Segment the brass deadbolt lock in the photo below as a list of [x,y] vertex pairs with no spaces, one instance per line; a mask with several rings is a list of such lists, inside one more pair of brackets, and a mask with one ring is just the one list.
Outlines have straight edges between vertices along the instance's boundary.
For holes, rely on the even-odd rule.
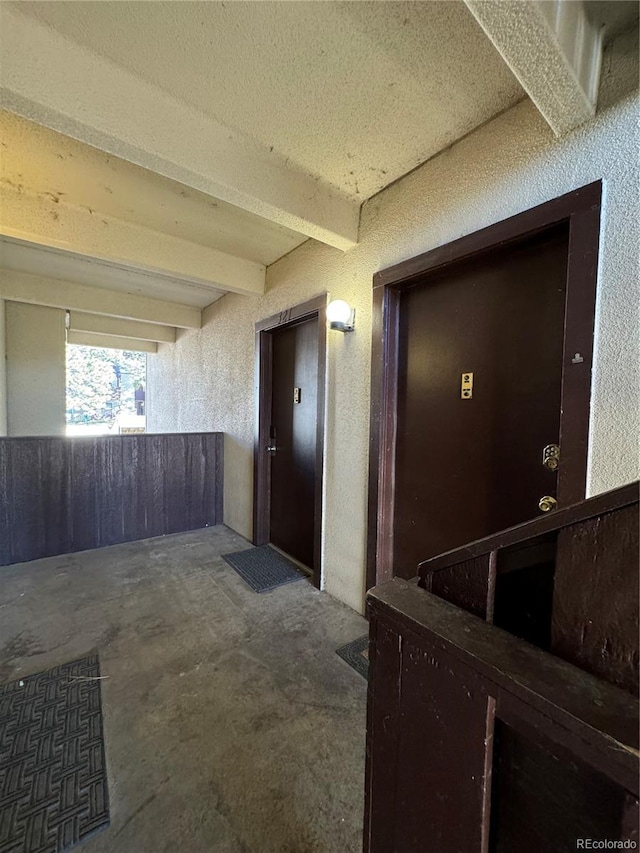
[[552,471],[556,471],[559,465],[560,451],[560,447],[556,444],[548,444],[543,450],[543,454],[542,465]]
[[539,508],[542,512],[548,512],[555,509],[557,505],[557,500],[551,496],[545,495],[540,499],[538,504]]

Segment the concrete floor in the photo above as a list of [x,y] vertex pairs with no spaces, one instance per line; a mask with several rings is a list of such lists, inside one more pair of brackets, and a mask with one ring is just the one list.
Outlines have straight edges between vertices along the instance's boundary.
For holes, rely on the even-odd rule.
[[80,846],[83,853],[345,853],[361,850],[362,840],[366,681],[335,655],[335,648],[367,632],[366,620],[303,580],[266,594],[255,594],[219,556],[249,546],[241,536],[221,527],[30,562],[0,569],[0,681],[12,680],[79,657],[97,646],[101,658],[103,706],[111,809],[111,827]]

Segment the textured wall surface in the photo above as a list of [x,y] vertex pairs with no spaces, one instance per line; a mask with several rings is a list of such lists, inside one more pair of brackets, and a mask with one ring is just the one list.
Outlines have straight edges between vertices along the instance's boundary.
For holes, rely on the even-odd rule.
[[5,301],[0,299],[0,436],[7,435],[7,400],[6,377],[6,336],[5,331],[6,327],[5,320]]
[[64,434],[65,429],[66,362],[65,345],[65,314],[64,310],[11,302],[6,302],[7,399],[8,436]]
[[204,329],[182,333],[175,347],[161,346],[158,355],[149,358],[149,423],[152,430],[219,430],[225,432],[225,522],[243,535],[250,536],[252,520],[252,463],[254,418],[254,322],[324,291],[357,307],[356,331],[350,335],[328,332],[328,351],[323,579],[326,590],[357,610],[363,608],[366,527],[372,276],[378,270],[428,250],[596,180],[604,181],[589,474],[589,494],[613,488],[638,477],[638,280],[639,209],[637,152],[638,148],[637,41],[624,37],[607,53],[597,118],[562,139],[556,139],[532,104],[526,100],[473,133],[367,203],[363,212],[359,245],[344,254],[310,240],[268,269],[266,296],[256,299],[229,294],[206,311]]

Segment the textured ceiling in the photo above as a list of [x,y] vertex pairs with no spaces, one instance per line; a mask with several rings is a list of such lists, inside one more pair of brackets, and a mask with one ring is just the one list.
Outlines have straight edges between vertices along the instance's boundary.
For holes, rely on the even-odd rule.
[[479,125],[524,97],[524,92],[462,2],[270,2],[35,2],[10,4],[158,86],[188,104],[284,155],[311,175],[318,176],[356,199],[364,200]]
[[589,18],[604,28],[604,43],[606,44],[622,32],[630,28],[633,24],[638,22],[640,10],[640,5],[637,0],[586,0],[585,5]]
[[0,240],[0,266],[10,269],[59,280],[99,287],[109,290],[140,295],[196,307],[203,308],[219,299],[225,292],[190,281],[85,257],[72,253],[2,236]]
[[[95,72],[92,90],[82,74],[69,74],[92,102],[117,98],[146,130],[145,101],[131,95],[132,113],[115,80],[133,80],[138,91],[161,95],[170,106],[152,111],[155,135],[168,130],[170,162],[207,176],[219,168],[219,186],[195,184],[214,194],[240,174],[247,179],[228,200],[247,205],[252,213],[90,146],[100,141],[74,130],[88,145],[15,116],[0,113],[4,193],[36,200],[49,228],[60,232],[58,209],[80,212],[92,227],[99,213],[107,232],[115,221],[147,229],[140,240],[164,250],[170,241],[183,240],[188,259],[206,247],[205,276],[195,275],[192,265],[166,264],[153,274],[143,256],[119,253],[115,235],[109,253],[86,249],[71,225],[67,240],[17,229],[6,233],[59,248],[47,249],[14,238],[1,244],[4,264],[15,269],[203,307],[221,296],[215,263],[241,262],[269,265],[304,241],[304,235],[262,217],[294,208],[302,224],[325,225],[314,204],[335,222],[335,212],[319,189],[329,184],[356,214],[359,204],[477,127],[524,98],[526,94],[462,0],[328,2],[267,0],[260,2],[134,2],[58,0],[54,2],[2,2],[0,8],[18,10],[23,24],[30,18],[45,26],[31,29],[47,38],[17,39],[18,53],[38,75],[38,44],[57,44],[46,69],[57,63],[73,70],[69,55],[82,56]],[[588,0],[588,15],[605,29],[605,42],[637,20],[638,3],[613,0]],[[202,121],[206,131],[187,133],[177,117],[182,108]],[[117,123],[107,122],[106,139],[132,141]],[[58,87],[53,76],[51,101],[59,91],[74,105],[73,91]],[[76,119],[82,127],[99,128],[79,109]],[[233,155],[209,141],[214,128]],[[55,36],[47,26],[79,45],[78,49]],[[156,169],[153,157],[137,161]],[[186,172],[164,172],[184,181]],[[280,173],[270,165],[275,159],[284,166]],[[150,152],[156,137],[144,139]],[[282,188],[283,199],[269,184]],[[247,166],[246,149],[254,159]],[[200,144],[210,159],[201,158]]]
[[305,238],[297,233],[190,188],[21,118],[0,111],[0,133],[2,137],[2,163],[0,183],[50,202],[70,205],[128,222],[142,223],[145,227],[268,265],[300,244]]

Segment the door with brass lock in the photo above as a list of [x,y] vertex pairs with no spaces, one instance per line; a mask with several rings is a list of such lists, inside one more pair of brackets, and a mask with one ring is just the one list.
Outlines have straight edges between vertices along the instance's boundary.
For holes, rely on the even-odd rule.
[[[567,266],[566,231],[559,229],[499,248],[493,252],[416,280],[398,296],[397,387],[392,395],[397,420],[384,434],[395,437],[393,464],[388,466],[388,490],[393,493],[392,531],[387,542],[394,573],[410,579],[419,561],[541,515],[541,498],[558,499],[559,456]],[[546,512],[554,507],[546,500]]]

